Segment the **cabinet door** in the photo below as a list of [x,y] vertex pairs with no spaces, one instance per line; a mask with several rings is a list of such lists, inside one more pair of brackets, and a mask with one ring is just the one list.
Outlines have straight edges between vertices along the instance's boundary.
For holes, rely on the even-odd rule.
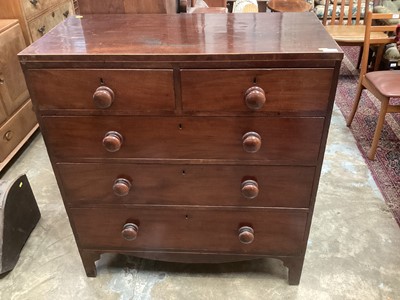
[[19,25],[18,24],[0,33],[0,100],[2,103],[2,111],[4,114],[9,116],[27,100],[29,96],[23,73],[18,60],[17,54],[26,47],[26,45]]

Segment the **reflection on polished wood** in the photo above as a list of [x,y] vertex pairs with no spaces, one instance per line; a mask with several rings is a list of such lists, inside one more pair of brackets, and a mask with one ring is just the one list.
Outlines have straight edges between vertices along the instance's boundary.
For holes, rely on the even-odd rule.
[[[138,56],[145,57],[147,61],[181,60],[185,57],[194,57],[199,55],[204,59],[215,61],[218,53],[218,60],[246,59],[251,52],[252,59],[266,60],[277,59],[287,57],[287,53],[301,53],[303,59],[329,59],[336,57],[335,53],[324,53],[319,49],[324,48],[336,49],[337,45],[326,33],[320,22],[313,13],[294,13],[290,14],[215,14],[211,15],[195,14],[160,15],[156,18],[152,15],[108,15],[106,23],[103,15],[88,15],[83,18],[69,18],[63,25],[58,27],[45,36],[39,42],[22,52],[22,56],[40,54],[40,60],[44,59],[73,61],[82,60],[88,55],[94,60],[102,60],[106,57],[112,57],[112,60],[138,60]],[[303,27],[299,30],[299,23]],[[32,55],[29,60],[35,59]]]

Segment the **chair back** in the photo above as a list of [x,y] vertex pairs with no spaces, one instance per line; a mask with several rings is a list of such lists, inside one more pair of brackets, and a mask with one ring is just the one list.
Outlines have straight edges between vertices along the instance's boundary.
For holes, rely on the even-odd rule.
[[[360,79],[366,73],[368,69],[369,51],[371,45],[379,46],[375,57],[375,64],[374,69],[377,70],[379,66],[384,51],[385,45],[391,43],[395,42],[396,35],[395,34],[397,25],[387,25],[384,20],[395,19],[400,19],[399,14],[390,14],[376,13],[368,12],[365,22],[365,35],[363,49],[364,49],[361,61]],[[383,36],[382,33],[386,33]]]
[[325,0],[325,6],[323,20],[323,25],[359,25],[363,24],[364,15],[365,17],[370,9],[370,0]]

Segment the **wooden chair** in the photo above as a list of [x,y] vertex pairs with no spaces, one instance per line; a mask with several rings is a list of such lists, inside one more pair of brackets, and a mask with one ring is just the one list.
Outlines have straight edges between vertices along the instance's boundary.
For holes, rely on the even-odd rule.
[[[362,52],[362,47],[364,42],[365,30],[364,18],[368,13],[370,9],[370,0],[351,0],[347,1],[343,0],[326,0],[323,19],[322,22],[328,32],[337,43],[341,46],[359,46],[361,49],[357,65],[357,69],[360,64]],[[329,9],[333,9],[329,20]],[[380,33],[378,34],[382,35],[384,34]]]
[[[323,19],[323,24],[331,35],[340,46],[342,44],[352,46],[362,46],[364,41],[365,29],[362,12],[364,5],[365,7],[365,15],[369,12],[369,5],[365,5],[365,3],[369,3],[369,0],[361,1],[363,0],[350,0],[346,6],[346,0],[326,0]],[[331,6],[332,12],[329,20],[329,12]]]
[[[350,126],[357,110],[363,89],[370,91],[381,103],[379,115],[371,147],[368,153],[368,159],[374,160],[376,151],[386,114],[387,113],[400,112],[400,105],[391,105],[390,100],[395,97],[400,97],[400,70],[382,71],[375,71],[367,73],[368,69],[368,51],[364,51],[361,62],[361,70],[356,95],[353,105],[352,111],[349,116],[347,122],[347,126]],[[396,31],[396,25],[372,25],[373,21],[388,19],[399,18],[399,14],[380,14],[368,12],[366,21],[365,40],[363,45],[364,49],[369,49],[371,45],[378,45],[378,50],[376,55],[375,70],[377,69],[381,60],[385,44],[394,42],[395,36],[388,36],[387,32],[391,33]],[[378,38],[374,37],[376,33],[383,33],[386,37]]]

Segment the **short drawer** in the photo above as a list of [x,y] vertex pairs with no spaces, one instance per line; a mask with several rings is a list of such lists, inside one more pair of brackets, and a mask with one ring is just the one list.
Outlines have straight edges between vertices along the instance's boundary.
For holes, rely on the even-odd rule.
[[[300,254],[304,245],[304,235],[308,213],[304,211],[277,211],[258,209],[224,210],[199,208],[177,209],[160,207],[138,209],[130,208],[116,209],[86,208],[69,210],[71,219],[76,232],[78,243],[82,248],[113,249],[139,251],[148,250],[179,251],[220,252],[233,253],[295,255]],[[129,223],[139,226],[135,240],[126,240],[122,235],[124,225]],[[245,226],[250,227],[253,231],[254,240],[248,244],[243,244],[239,239],[239,230]]]
[[321,139],[324,118],[277,118],[247,117],[236,118],[220,117],[189,118],[181,117],[140,117],[122,116],[74,117],[43,117],[44,135],[51,152],[58,161],[79,158],[129,158],[144,159],[148,158],[159,159],[208,159],[241,160],[245,161],[258,160],[291,163],[295,162],[313,164],[317,161]]
[[[327,111],[334,69],[269,69],[233,70],[192,70],[186,69],[181,71],[182,93],[183,110],[189,112],[213,112],[217,111],[224,112],[265,112],[286,113],[291,112],[299,113],[312,112],[316,114],[324,115]],[[253,96],[249,92],[255,87],[261,88],[265,95],[265,102],[259,109],[251,109],[246,103],[247,97],[262,97],[258,89]]]
[[83,164],[63,163],[57,165],[58,173],[62,183],[65,201],[69,205],[123,205],[127,204],[150,205],[189,205],[222,206],[294,207],[307,208],[311,197],[315,167],[269,166],[237,166],[215,165],[173,165],[151,164],[99,164],[89,163]]
[[[14,0],[16,1],[20,1],[24,10],[25,14],[25,18],[28,20],[42,13],[46,10],[59,3],[63,1],[57,0]],[[70,2],[70,0],[69,0],[65,2]]]
[[68,17],[68,16],[73,14],[73,4],[69,1],[67,1],[58,6],[51,11],[49,11],[38,17],[28,22],[29,31],[31,36],[32,41],[35,41],[41,37],[48,32],[58,24]]
[[17,110],[11,118],[0,127],[0,162],[2,162],[14,149],[26,136],[35,126],[37,123],[35,114],[33,110],[31,101],[27,101],[19,110]]
[[[173,74],[172,70],[108,70],[101,69],[85,70],[76,70],[45,69],[41,70],[28,70],[26,75],[29,83],[31,96],[40,110],[53,109],[73,109],[111,111],[151,112],[174,111],[175,107],[175,103],[173,83]],[[46,78],[45,83],[42,78]]]

